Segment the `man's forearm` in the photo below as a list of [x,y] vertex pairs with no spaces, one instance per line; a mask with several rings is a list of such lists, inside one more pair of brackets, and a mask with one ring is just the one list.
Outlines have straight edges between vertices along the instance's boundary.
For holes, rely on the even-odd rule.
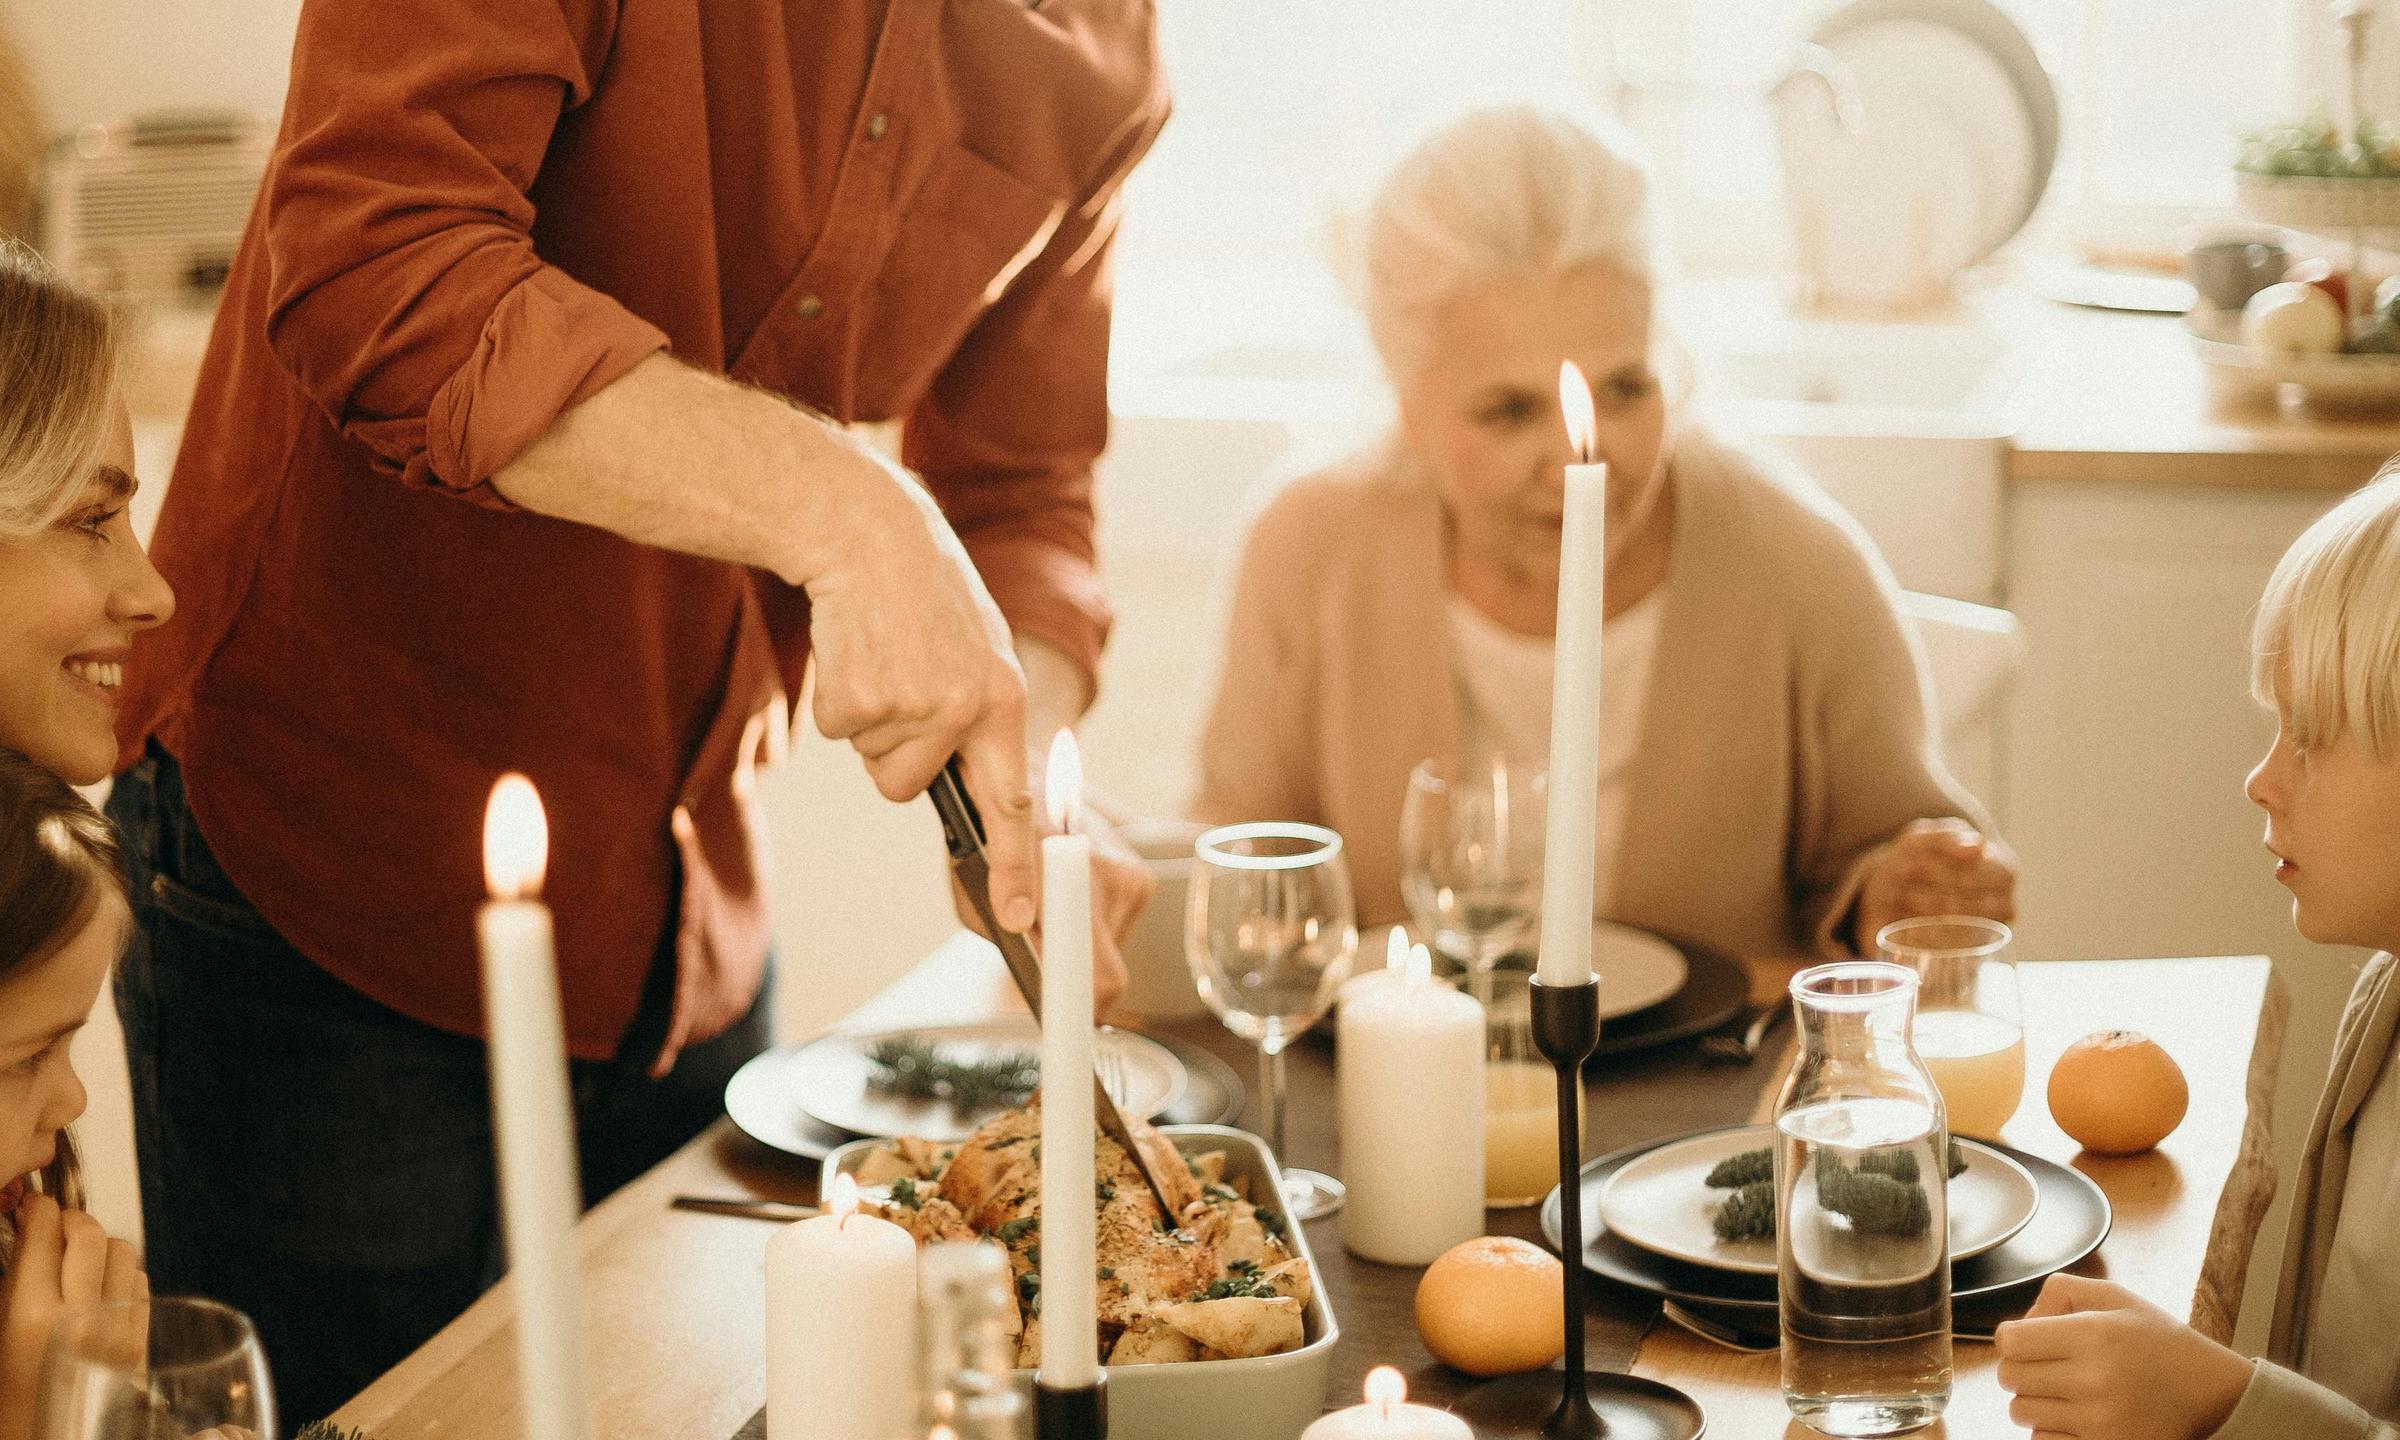
[[493,477],[494,486],[508,501],[534,512],[594,526],[638,543],[757,567],[804,586],[822,571],[847,529],[854,533],[884,506],[907,504],[916,487],[859,439],[787,402],[657,354],[561,416],[549,431]]

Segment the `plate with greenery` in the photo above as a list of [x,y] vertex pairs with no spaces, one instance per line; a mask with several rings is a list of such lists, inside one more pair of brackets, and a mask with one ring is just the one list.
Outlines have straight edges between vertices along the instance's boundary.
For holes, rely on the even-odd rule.
[[[790,1104],[821,1124],[858,1136],[912,1136],[937,1141],[963,1140],[997,1112],[1025,1103],[1039,1084],[1040,1032],[1031,1019],[976,1024],[924,1027],[864,1034],[836,1032],[793,1052],[782,1068],[780,1081]],[[1149,1119],[1176,1102],[1188,1080],[1183,1062],[1159,1043],[1134,1033],[1102,1026],[1095,1037],[1103,1072],[1113,1076],[1112,1094],[1129,1118]]]
[[[1599,1198],[1600,1217],[1609,1230],[1636,1246],[1695,1265],[1769,1276],[1777,1270],[1770,1126],[1712,1131],[1662,1145],[1622,1165],[1609,1177]],[[1957,1261],[1995,1249],[2023,1229],[2037,1212],[2038,1193],[2033,1177],[2013,1159],[1973,1140],[1954,1140],[1948,1191],[1951,1259]],[[1922,1226],[1930,1215],[1923,1175],[1885,1173],[1895,1156],[1875,1156],[1839,1178],[1849,1221],[1858,1228]]]

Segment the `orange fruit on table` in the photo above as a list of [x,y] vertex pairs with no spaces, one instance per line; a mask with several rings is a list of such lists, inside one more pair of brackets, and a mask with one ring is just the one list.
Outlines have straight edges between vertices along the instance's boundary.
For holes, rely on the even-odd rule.
[[2051,1113],[2062,1130],[2089,1151],[2109,1155],[2129,1155],[2152,1149],[2178,1126],[2188,1107],[2188,1086],[2182,1070],[2160,1045],[2137,1031],[2113,1030],[2086,1035],[2067,1048],[2050,1074],[2047,1095]]
[[1422,1277],[1415,1298],[1415,1319],[1421,1338],[1435,1358],[1470,1375],[1488,1377],[1542,1369],[1561,1356],[1565,1348],[1561,1261],[1547,1251],[1521,1238],[1486,1236],[1460,1243],[1434,1261]]

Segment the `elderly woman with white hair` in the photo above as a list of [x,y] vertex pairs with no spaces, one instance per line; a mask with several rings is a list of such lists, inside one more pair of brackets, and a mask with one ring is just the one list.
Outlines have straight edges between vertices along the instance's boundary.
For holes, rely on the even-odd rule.
[[1266,818],[1318,821],[1344,835],[1362,924],[1404,920],[1398,832],[1412,768],[1430,756],[1498,757],[1537,770],[1546,758],[1567,444],[1557,391],[1562,359],[1590,376],[1608,487],[1600,794],[1595,906],[1600,916],[1742,954],[1870,952],[1882,924],[1917,914],[2013,915],[2014,862],[1940,762],[1930,735],[1928,683],[1888,570],[1858,527],[1802,476],[1715,440],[1683,417],[1663,371],[1642,166],[1615,130],[1514,107],[1474,113],[1426,141],[1385,181],[1366,223],[1365,309],[1398,410],[1397,431],[1376,449],[1282,487],[1255,520],[1239,569],[1225,653],[1203,739],[1196,816],[1214,823]]

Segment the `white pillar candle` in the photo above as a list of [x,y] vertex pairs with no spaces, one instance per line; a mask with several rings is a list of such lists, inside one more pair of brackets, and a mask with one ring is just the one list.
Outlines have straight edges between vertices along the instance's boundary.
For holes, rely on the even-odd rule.
[[1042,1014],[1040,1383],[1054,1390],[1082,1389],[1097,1383],[1095,1077],[1091,869],[1089,838],[1069,832],[1081,791],[1080,758],[1071,734],[1062,730],[1053,745],[1047,769],[1047,797],[1055,834],[1043,839],[1043,943]]
[[1484,1232],[1485,1018],[1477,1001],[1431,979],[1431,954],[1422,944],[1412,948],[1404,977],[1363,978],[1346,989],[1337,1025],[1336,1056],[1340,1145],[1347,1195],[1340,1222],[1342,1242],[1353,1253],[1385,1264],[1426,1265],[1454,1246]]
[[905,1229],[879,1218],[859,1214],[856,1184],[842,1173],[828,1187],[824,1214],[786,1226],[766,1246],[767,1440],[890,1440],[909,1434],[918,1408],[917,1247]]
[[1589,387],[1578,368],[1569,362],[1561,367],[1560,394],[1570,438],[1580,462],[1567,465],[1554,648],[1555,658],[1548,779],[1542,926],[1536,974],[1544,985],[1575,986],[1591,979],[1603,611],[1606,534],[1606,465],[1590,462],[1594,421]]
[[537,898],[546,867],[548,841],[541,801],[528,778],[510,773],[494,785],[485,820],[484,859],[490,900],[477,916],[497,1168],[509,1273],[515,1293],[520,1398],[529,1440],[585,1440],[591,1430],[585,1379],[579,1260],[575,1232],[581,1201],[550,912]]
[[1405,1403],[1406,1383],[1400,1371],[1387,1365],[1373,1369],[1365,1380],[1365,1403],[1323,1416],[1306,1428],[1300,1440],[1474,1440],[1471,1428],[1456,1415],[1424,1406]]

